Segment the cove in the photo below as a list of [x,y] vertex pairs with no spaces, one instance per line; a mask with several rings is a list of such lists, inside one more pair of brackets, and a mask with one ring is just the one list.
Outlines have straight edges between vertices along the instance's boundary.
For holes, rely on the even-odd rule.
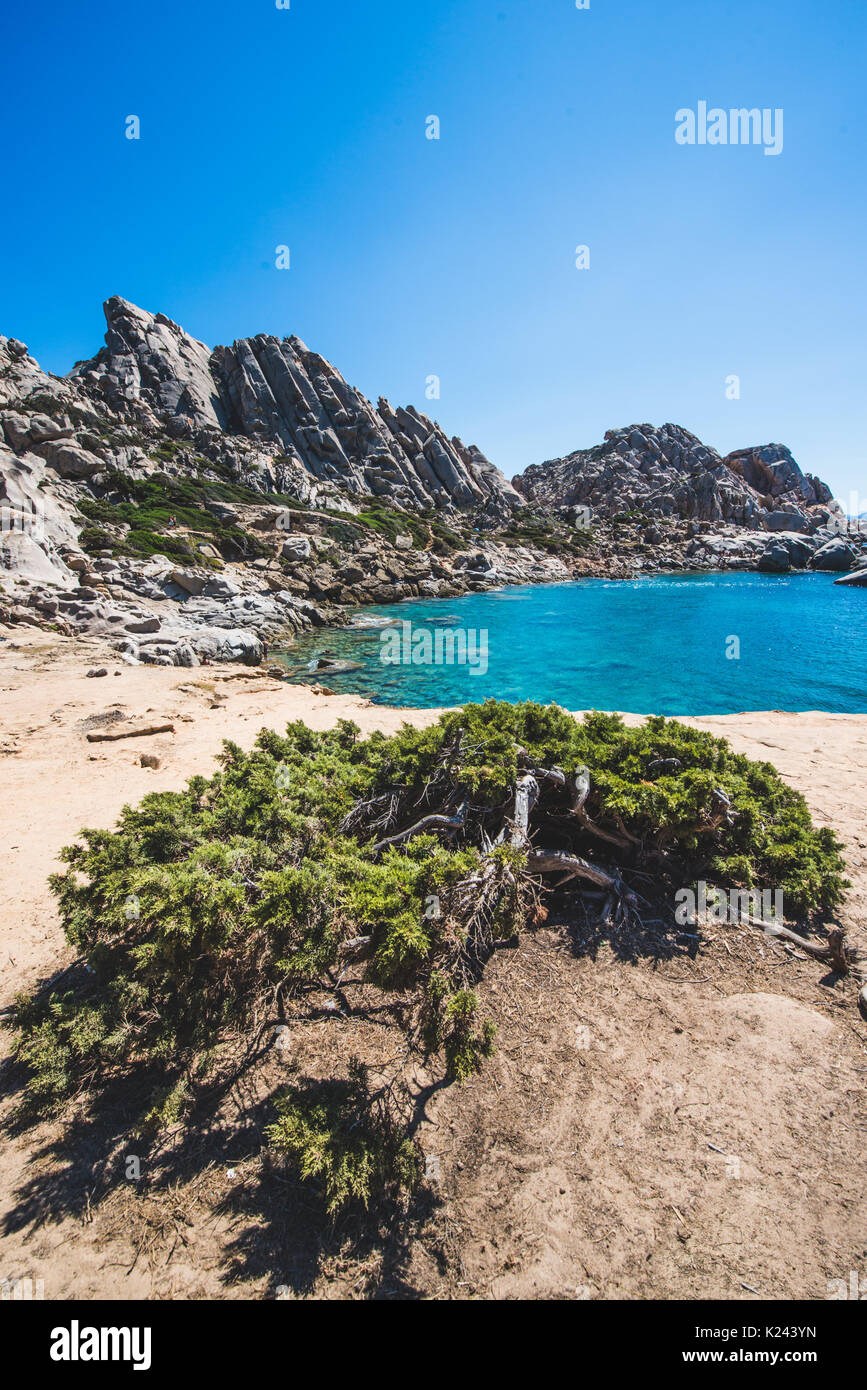
[[[339,693],[356,693],[381,704],[426,708],[490,699],[554,701],[569,709],[591,708],[671,715],[720,714],[754,710],[867,712],[867,590],[834,585],[832,574],[775,575],[737,572],[650,577],[627,581],[588,579],[554,585],[514,587],[448,599],[412,601],[355,610],[355,620],[388,619],[433,629],[438,627],[487,633],[487,667],[483,674],[459,664],[388,664],[382,661],[381,629],[322,629],[275,655],[297,681],[318,680]],[[359,663],[359,668],[336,674],[313,670],[321,656]]]

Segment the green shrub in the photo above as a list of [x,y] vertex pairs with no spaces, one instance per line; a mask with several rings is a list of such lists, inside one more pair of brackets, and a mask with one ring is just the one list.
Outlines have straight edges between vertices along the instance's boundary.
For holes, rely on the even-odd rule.
[[321,1185],[328,1214],[333,1217],[354,1201],[366,1206],[391,1190],[412,1189],[420,1177],[420,1157],[418,1147],[402,1133],[381,1099],[372,1101],[366,1069],[355,1063],[348,1081],[307,1081],[277,1098],[278,1120],[266,1128],[266,1137],[273,1150],[289,1157],[302,1179],[313,1179]]
[[[358,727],[346,721],[321,734],[295,722],[283,734],[263,730],[249,754],[227,742],[213,778],[194,777],[183,791],[154,793],[122,811],[114,831],[87,829],[63,854],[66,870],[52,877],[66,934],[82,961],[63,986],[17,1001],[17,1057],[27,1070],[27,1103],[36,1111],[118,1079],[149,1078],[136,1120],[147,1128],[181,1121],[202,1096],[203,1070],[231,1038],[255,1040],[265,1020],[304,1016],[310,991],[332,987],[349,962],[382,997],[408,1046],[453,1079],[465,1081],[492,1051],[494,1029],[480,1014],[475,985],[493,945],[521,930],[546,868],[527,874],[539,849],[554,849],[579,867],[568,891],[581,894],[583,872],[602,873],[628,909],[631,873],[663,894],[703,876],[719,884],[782,888],[789,916],[834,908],[846,887],[838,844],[831,830],[813,828],[805,801],[770,766],[734,753],[724,740],[660,717],[628,729],[618,717],[595,712],[578,721],[558,707],[490,701],[445,714],[431,727],[360,739]],[[324,1183],[332,1212],[351,1197],[367,1200],[407,1169],[400,1115],[375,1110],[357,1069],[347,1082],[314,1094],[306,1084],[284,1096],[270,1139],[298,1161],[299,1171]],[[529,775],[539,783],[526,840],[516,830],[516,784]],[[583,767],[590,785],[579,814],[572,809],[572,792]]]
[[[228,560],[249,559],[270,554],[269,546],[260,538],[234,523],[222,521],[208,510],[207,502],[263,502],[262,496],[248,489],[217,480],[192,477],[173,478],[159,472],[146,479],[137,479],[117,470],[108,470],[103,480],[103,495],[98,498],[79,501],[78,509],[92,525],[83,529],[81,544],[90,554],[101,548],[111,548],[115,554],[146,558],[160,552],[180,561],[200,559],[195,546],[195,537],[213,543]],[[175,441],[154,451],[166,462],[183,446]],[[130,528],[119,541],[103,528],[121,525]],[[194,536],[181,535],[169,523],[173,515],[178,524],[187,528]]]

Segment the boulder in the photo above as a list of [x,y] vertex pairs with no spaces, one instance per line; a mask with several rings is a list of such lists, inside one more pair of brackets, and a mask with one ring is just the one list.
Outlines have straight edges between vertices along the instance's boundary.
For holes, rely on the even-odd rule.
[[361,583],[366,577],[366,573],[360,566],[349,563],[341,567],[340,576],[343,581],[346,585],[355,585]]
[[138,617],[124,623],[125,631],[135,634],[147,634],[154,633],[160,630],[161,626],[161,619],[155,615],[147,615],[149,616]]
[[336,598],[342,585],[341,578],[337,576],[330,565],[319,565],[314,571],[310,579],[310,588],[316,595],[327,598]]
[[785,573],[792,567],[789,552],[786,546],[777,541],[769,543],[760,558],[758,564],[758,568],[761,572],[776,573]]
[[239,513],[236,508],[228,504],[217,501],[209,501],[205,504],[207,510],[220,521],[232,525],[237,524],[239,520]]
[[295,562],[311,558],[312,548],[309,537],[302,535],[290,535],[284,539],[281,549],[281,554],[283,558],[291,562]]
[[835,585],[845,585],[853,587],[867,587],[867,567],[856,569],[849,573],[841,576],[834,581]]
[[30,440],[29,432],[30,426],[29,418],[18,413],[9,411],[4,413],[0,420],[5,438],[16,452],[22,452],[29,446]]
[[68,440],[49,440],[33,450],[46,460],[47,464],[63,477],[75,480],[87,480],[106,468],[105,462],[94,454]]
[[332,675],[345,673],[357,670],[363,669],[362,663],[350,660],[327,658],[323,657],[317,661],[315,669],[318,671],[324,671]]
[[815,549],[814,544],[803,536],[793,532],[784,532],[768,542],[759,560],[758,569],[765,572],[784,572],[791,568],[800,569],[807,568]]
[[261,640],[253,633],[244,629],[229,629],[203,628],[190,634],[188,641],[199,658],[206,657],[212,660],[231,661],[253,666],[259,665],[262,659],[263,651]]
[[202,591],[205,596],[222,599],[227,599],[239,595],[241,591],[239,586],[229,579],[222,577],[215,577],[207,581]]
[[38,445],[70,434],[69,427],[47,415],[37,413],[30,417],[28,434],[31,445]]
[[837,571],[844,572],[850,570],[858,557],[858,553],[854,546],[847,543],[842,537],[830,540],[821,546],[813,555],[810,563],[812,568],[821,571]]
[[176,646],[175,651],[175,664],[181,667],[194,667],[199,665],[199,660],[197,655],[191,644],[185,641],[179,641]]
[[13,606],[9,612],[10,621],[15,624],[21,624],[35,626],[40,626],[40,615],[19,604]]
[[789,553],[790,561],[793,568],[803,569],[808,566],[817,547],[812,538],[792,532],[783,532],[776,539],[785,545]]
[[201,595],[204,590],[209,578],[208,574],[185,569],[175,568],[169,571],[167,579],[190,595]]
[[798,509],[793,509],[789,511],[776,510],[766,514],[763,520],[766,529],[772,532],[798,532],[809,533],[811,529],[811,524],[805,513]]

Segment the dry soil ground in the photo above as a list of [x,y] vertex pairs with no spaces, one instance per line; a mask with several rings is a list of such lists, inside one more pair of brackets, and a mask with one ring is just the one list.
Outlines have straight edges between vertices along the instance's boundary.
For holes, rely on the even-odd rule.
[[[546,923],[491,959],[480,989],[483,1005],[499,1024],[497,1053],[481,1075],[462,1088],[432,1089],[418,1122],[429,1178],[414,1203],[327,1226],[312,1192],[263,1161],[259,1136],[269,1097],[287,1065],[322,1076],[351,1054],[382,1060],[383,1030],[367,1019],[298,1024],[285,1060],[270,1052],[196,1134],[170,1137],[171,1162],[148,1161],[139,1183],[125,1179],[122,1108],[61,1130],[50,1124],[0,1139],[0,1277],[42,1279],[46,1298],[194,1298],[397,1297],[579,1299],[828,1297],[832,1281],[867,1274],[864,1168],[867,1031],[855,1005],[856,982],[828,975],[820,963],[751,929],[716,927],[697,940],[649,928],[645,936],[611,941],[553,907]],[[237,668],[167,669],[119,667],[98,648],[15,628],[0,645],[0,835],[5,851],[5,908],[0,925],[0,1007],[68,960],[46,877],[81,824],[110,826],[123,804],[210,770],[223,737],[249,745],[259,728],[301,717],[318,729],[350,716],[366,730],[431,720],[435,713],[381,709],[348,697],[316,696]],[[772,761],[807,797],[817,823],[833,826],[845,841],[852,888],[840,919],[863,948],[867,869],[863,795],[867,771],[867,717],[770,712],[691,721],[727,736],[738,750]],[[100,744],[86,742],[88,722],[114,708],[136,722],[172,721],[175,733]],[[142,768],[140,753],[156,753],[159,769]],[[106,678],[85,677],[93,664],[108,664]],[[431,1078],[413,1076],[422,1094]]]

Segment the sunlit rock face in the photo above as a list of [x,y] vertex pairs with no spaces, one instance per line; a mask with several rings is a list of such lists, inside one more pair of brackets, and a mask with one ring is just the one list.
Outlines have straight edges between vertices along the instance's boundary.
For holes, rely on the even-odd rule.
[[724,457],[682,427],[670,423],[658,428],[644,423],[608,432],[600,445],[528,468],[513,484],[529,502],[550,507],[589,506],[598,515],[611,517],[632,511],[715,522],[729,522],[755,529],[809,531],[827,521],[831,491],[825,484],[803,473],[786,447],[775,444],[740,450]]

